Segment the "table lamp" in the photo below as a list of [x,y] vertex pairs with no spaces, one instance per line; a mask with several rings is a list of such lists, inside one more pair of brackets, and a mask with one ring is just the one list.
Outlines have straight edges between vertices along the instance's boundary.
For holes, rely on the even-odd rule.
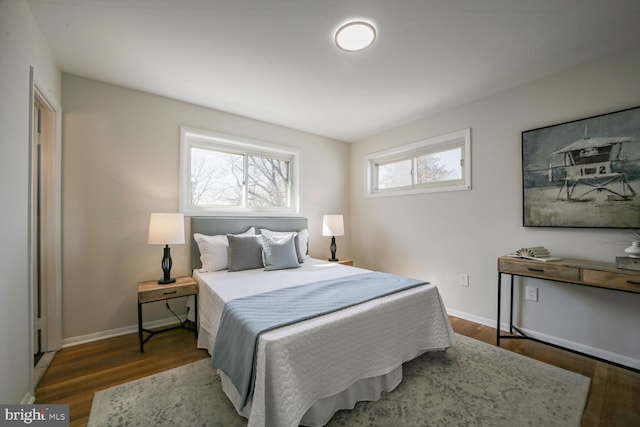
[[336,248],[335,236],[343,236],[344,234],[343,215],[339,214],[335,215],[323,215],[323,236],[331,236],[332,238],[330,248],[331,254],[331,258],[329,258],[329,262],[330,261],[336,262],[340,260],[335,256],[336,254],[337,246]]
[[150,217],[149,225],[148,244],[155,245],[165,245],[162,261],[163,278],[158,281],[159,284],[165,284],[174,283],[177,279],[169,277],[172,265],[172,260],[170,254],[170,249],[169,244],[185,244],[184,221],[183,213],[152,213]]

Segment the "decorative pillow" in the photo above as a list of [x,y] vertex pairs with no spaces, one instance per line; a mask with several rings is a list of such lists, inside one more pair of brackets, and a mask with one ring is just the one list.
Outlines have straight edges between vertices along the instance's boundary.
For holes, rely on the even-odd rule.
[[284,269],[296,268],[300,267],[297,252],[295,246],[295,237],[292,233],[287,236],[281,237],[268,237],[264,235],[261,236],[263,251],[263,259],[265,271],[279,270]]
[[296,247],[298,258],[298,260],[301,264],[308,256],[307,254],[308,250],[308,242],[309,234],[307,229],[304,229],[298,232],[293,231],[283,232],[273,231],[266,229],[260,229],[261,234],[268,237],[284,237],[293,234],[298,234],[298,241]]
[[[217,235],[211,236],[197,233],[193,235],[199,249],[202,268],[199,270],[205,272],[223,270],[228,268],[228,239],[226,235]],[[251,227],[245,232],[239,235],[255,235],[255,228]]]
[[231,235],[227,235],[229,244],[228,261],[228,271],[232,272],[260,268],[264,266],[262,258],[262,246],[260,236],[250,235]]

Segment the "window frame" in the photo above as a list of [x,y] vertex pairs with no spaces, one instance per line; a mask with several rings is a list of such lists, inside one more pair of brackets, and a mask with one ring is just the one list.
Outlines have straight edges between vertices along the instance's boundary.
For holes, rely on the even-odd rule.
[[[180,174],[179,193],[180,212],[187,216],[229,215],[248,216],[300,216],[300,181],[301,151],[293,148],[226,134],[189,127],[180,126]],[[216,205],[198,206],[192,204],[191,195],[191,147],[242,155],[244,156],[244,167],[247,168],[247,156],[260,156],[289,161],[289,174],[290,178],[289,189],[290,207],[256,207],[246,206],[247,197],[246,180],[242,187],[242,206],[232,206]]]
[[[382,197],[452,191],[466,191],[471,190],[471,127],[461,130],[407,144],[370,154],[365,156],[365,198]],[[416,170],[417,158],[421,156],[450,150],[458,147],[462,149],[462,177],[458,179],[426,183],[416,183]],[[378,189],[378,166],[411,159],[412,171],[411,184],[407,186]]]

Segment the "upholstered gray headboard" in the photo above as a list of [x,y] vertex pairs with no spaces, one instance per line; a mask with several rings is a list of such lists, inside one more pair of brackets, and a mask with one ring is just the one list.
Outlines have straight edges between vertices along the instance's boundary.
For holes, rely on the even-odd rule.
[[299,231],[307,228],[307,218],[295,217],[191,217],[191,236],[190,240],[191,248],[191,270],[201,268],[200,254],[196,243],[193,237],[194,234],[198,233],[206,235],[217,235],[236,234],[244,232],[250,227],[254,226],[258,235],[261,228],[276,231]]

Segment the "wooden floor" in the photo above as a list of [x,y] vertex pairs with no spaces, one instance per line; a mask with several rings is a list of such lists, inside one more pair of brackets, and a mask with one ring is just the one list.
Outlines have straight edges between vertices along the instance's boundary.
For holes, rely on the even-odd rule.
[[[145,346],[145,353],[141,354],[139,350],[137,334],[132,334],[82,345],[66,348],[57,353],[49,368],[36,389],[36,403],[65,403],[70,405],[70,426],[86,426],[88,419],[94,392],[208,357],[206,350],[196,349],[194,334],[188,330],[177,329],[153,337]],[[520,340],[504,340],[503,347],[539,360],[592,378],[592,383],[581,426],[640,426],[640,373],[617,367],[537,343]],[[453,327],[456,332],[491,344],[495,344],[495,329],[457,318],[451,317]]]
[[185,329],[177,329],[155,335],[144,345],[144,353],[140,353],[137,333],[112,338],[62,349],[55,356],[35,391],[36,403],[59,404],[70,404],[70,426],[86,426],[89,416],[94,393],[97,391],[209,357],[207,350],[196,349],[196,339],[193,332]]

